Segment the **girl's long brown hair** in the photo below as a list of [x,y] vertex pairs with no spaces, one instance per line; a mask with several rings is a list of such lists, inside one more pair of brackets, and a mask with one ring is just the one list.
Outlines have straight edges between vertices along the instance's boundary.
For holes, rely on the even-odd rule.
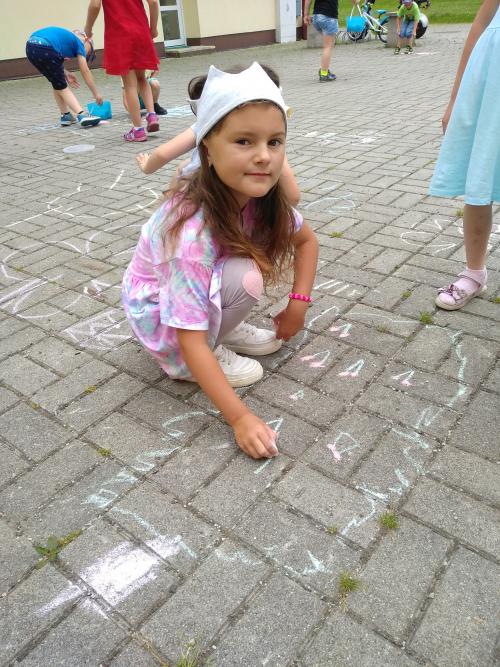
[[[284,272],[291,266],[294,246],[292,240],[294,232],[294,218],[291,206],[283,192],[279,182],[263,197],[255,198],[255,223],[250,237],[245,234],[242,227],[240,207],[228,188],[219,178],[214,168],[209,166],[205,146],[201,142],[199,149],[201,168],[188,180],[178,178],[166,194],[174,203],[164,222],[164,236],[166,243],[175,243],[185,222],[199,209],[203,211],[204,222],[225,254],[232,256],[247,257],[253,259],[261,270],[265,284],[276,283]],[[218,131],[224,121],[223,118],[210,132]]]

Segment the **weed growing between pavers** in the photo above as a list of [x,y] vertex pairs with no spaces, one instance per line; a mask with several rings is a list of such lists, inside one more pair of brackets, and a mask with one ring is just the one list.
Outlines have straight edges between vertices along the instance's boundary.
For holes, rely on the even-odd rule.
[[111,456],[112,453],[110,448],[99,447],[98,446],[97,451],[101,456],[106,458]]
[[83,391],[84,394],[88,394],[92,393],[96,391],[97,387],[93,385],[89,386]]
[[83,530],[78,529],[61,538],[58,538],[54,536],[49,536],[47,540],[47,547],[40,544],[34,545],[34,547],[38,554],[44,558],[38,561],[35,567],[39,569],[48,563],[56,560],[60,551],[82,534]]
[[343,236],[343,232],[333,231],[335,232],[332,232],[328,235],[332,238],[340,238]]
[[341,597],[341,600],[346,600],[348,594],[355,591],[359,589],[361,581],[350,574],[347,570],[340,573],[339,584],[339,589]]
[[410,290],[405,290],[402,294],[402,298],[405,299],[409,298],[412,294],[412,291]]
[[425,311],[421,311],[420,314],[419,321],[424,324],[429,325],[433,324],[433,320],[432,316],[429,312]]
[[455,212],[455,217],[458,218],[463,218],[464,214],[464,209],[462,208],[457,208]]
[[338,527],[335,525],[330,525],[332,526],[328,526],[327,529],[328,533],[334,535],[338,534]]
[[397,517],[394,512],[384,512],[379,518],[379,523],[381,527],[387,530],[394,530],[399,527],[399,523]]
[[388,331],[388,327],[385,325],[380,325],[376,326],[376,331],[380,333],[387,333]]
[[[174,667],[201,667],[202,664],[201,659],[201,649],[194,640],[192,640],[186,644],[184,648],[181,656],[176,663]],[[207,666],[214,663],[209,659],[208,663],[206,660],[202,663]]]
[[492,296],[490,299],[491,302],[496,304],[500,304],[500,296]]

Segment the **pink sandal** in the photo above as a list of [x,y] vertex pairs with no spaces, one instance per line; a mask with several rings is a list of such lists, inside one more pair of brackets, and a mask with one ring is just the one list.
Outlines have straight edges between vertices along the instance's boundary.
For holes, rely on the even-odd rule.
[[458,284],[452,283],[448,287],[439,289],[435,302],[438,307],[448,310],[456,310],[461,308],[465,305],[472,299],[487,290],[486,282],[487,278],[487,271],[472,271],[467,269],[458,275],[458,279],[463,278],[467,279],[467,281],[456,280]]

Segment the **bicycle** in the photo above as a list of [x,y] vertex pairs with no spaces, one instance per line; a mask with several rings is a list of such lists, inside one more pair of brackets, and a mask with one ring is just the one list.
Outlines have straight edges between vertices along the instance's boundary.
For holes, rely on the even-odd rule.
[[373,4],[375,4],[375,0],[366,0],[361,9],[356,5],[360,15],[364,20],[364,27],[359,31],[350,31],[349,28],[346,32],[348,39],[355,42],[365,39],[369,31],[381,41],[387,43],[388,22],[389,20],[388,11],[384,9],[375,10],[379,18],[375,18],[371,13]]

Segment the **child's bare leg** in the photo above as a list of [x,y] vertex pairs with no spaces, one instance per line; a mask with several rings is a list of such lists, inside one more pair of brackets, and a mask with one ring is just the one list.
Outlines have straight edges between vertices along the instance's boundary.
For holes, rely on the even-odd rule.
[[[67,112],[68,108],[75,115],[81,112],[83,108],[78,101],[76,97],[69,87],[62,90],[57,90],[53,89],[55,99],[62,113]],[[62,110],[64,107],[64,111]]]
[[466,204],[464,208],[464,236],[466,260],[466,268],[450,286],[439,291],[436,301],[437,305],[448,310],[455,310],[464,306],[470,299],[484,291],[487,279],[487,272],[485,266],[488,242],[492,226],[492,204],[484,206],[474,206]]
[[137,87],[139,91],[145,105],[148,113],[154,112],[154,104],[152,92],[151,87],[149,83],[146,79],[144,70],[136,70],[137,82]]
[[149,84],[150,84],[153,100],[154,103],[157,103],[159,99],[160,91],[160,85],[158,81],[154,80],[150,80]]
[[488,243],[492,227],[492,204],[484,206],[474,206],[465,204],[463,222],[466,259],[468,268],[474,270],[482,270],[485,266]]
[[332,49],[334,45],[335,37],[334,35],[323,35],[323,47],[321,57],[321,70],[328,71],[330,66],[331,56]]
[[54,98],[59,109],[61,114],[64,114],[68,112],[68,106],[65,102],[60,94],[59,95],[60,91],[53,89],[52,88]]
[[142,125],[139,100],[137,94],[138,82],[135,70],[130,70],[127,74],[122,76],[122,79],[124,90],[125,99],[127,104],[129,114],[132,120],[134,127],[141,127]]

